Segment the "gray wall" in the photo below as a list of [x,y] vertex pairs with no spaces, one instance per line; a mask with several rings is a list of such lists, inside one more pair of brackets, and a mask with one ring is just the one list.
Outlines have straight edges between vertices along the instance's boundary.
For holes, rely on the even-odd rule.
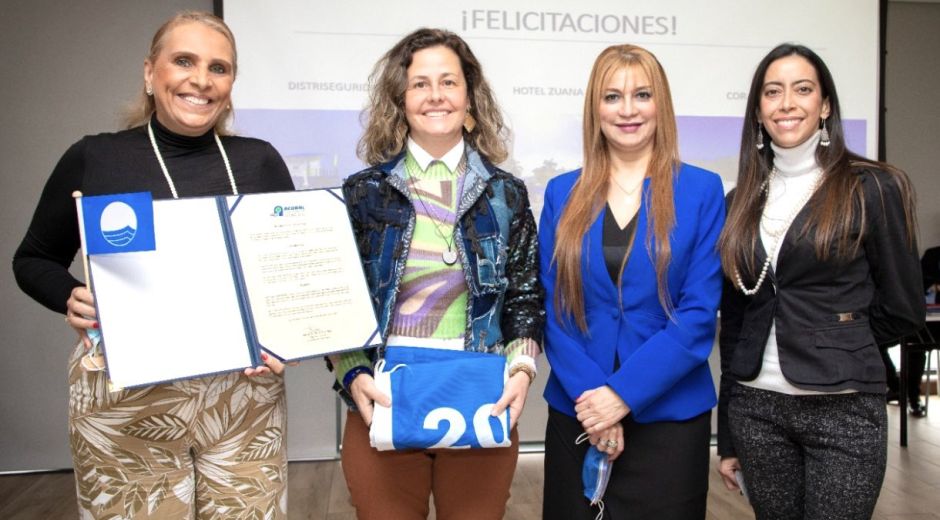
[[[9,267],[12,255],[24,234],[46,180],[64,150],[83,135],[118,130],[120,108],[142,88],[143,63],[154,30],[176,11],[186,9],[212,10],[212,0],[86,0],[75,2],[44,0],[4,0],[0,10],[0,66],[4,78],[0,82],[0,129],[0,245],[0,299],[3,309],[0,325],[0,472],[71,467],[67,434],[67,402],[66,365],[68,353],[76,338],[59,315],[45,309],[18,290]],[[336,403],[323,362],[307,362],[289,371],[289,454],[293,459],[328,458],[336,455]]]
[[940,101],[937,96],[937,89],[940,84],[940,2],[925,3],[891,2],[889,6],[886,70],[886,160],[906,171],[911,178],[917,192],[919,228],[919,245],[921,250],[940,245],[940,131],[937,126],[940,119]]
[[[116,130],[121,101],[129,100],[140,87],[143,61],[152,33],[159,24],[178,9],[211,9],[212,0],[103,0],[71,2],[44,0],[5,0],[0,8],[0,68],[4,77],[0,84],[0,125],[3,129],[0,151],[0,257],[10,259],[27,226],[44,183],[60,155],[83,134]],[[70,467],[66,432],[67,395],[65,368],[67,352],[75,337],[58,316],[40,307],[16,288],[9,267],[0,268],[0,300],[3,306],[0,339],[3,356],[0,365],[0,471]],[[889,3],[887,78],[887,159],[908,171],[918,192],[921,246],[940,245],[940,207],[940,176],[934,174],[940,153],[934,123],[940,119],[940,105],[932,94],[940,79],[940,33],[940,3]],[[326,389],[329,379],[319,362],[307,362],[289,371],[290,423],[289,453],[292,459],[330,457],[335,454],[335,401]],[[531,394],[522,433],[524,440],[539,439],[546,409],[537,388]]]

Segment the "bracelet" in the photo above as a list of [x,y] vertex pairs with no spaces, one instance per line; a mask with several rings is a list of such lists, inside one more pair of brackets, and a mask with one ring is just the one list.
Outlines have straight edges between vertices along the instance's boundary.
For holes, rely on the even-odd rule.
[[523,362],[521,363],[517,363],[512,366],[509,371],[509,378],[513,377],[516,373],[523,372],[528,376],[530,384],[535,381],[536,375],[536,371],[530,366]]
[[345,390],[351,394],[350,386],[355,379],[358,375],[365,374],[372,376],[374,375],[372,370],[368,367],[364,366],[356,366],[346,372],[344,376],[342,381],[342,385]]

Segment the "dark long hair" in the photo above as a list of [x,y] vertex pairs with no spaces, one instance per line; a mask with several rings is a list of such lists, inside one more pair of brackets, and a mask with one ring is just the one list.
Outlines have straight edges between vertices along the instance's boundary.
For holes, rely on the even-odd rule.
[[[909,244],[913,245],[916,226],[914,211],[914,194],[907,176],[901,171],[887,164],[867,159],[846,149],[839,99],[831,73],[821,58],[809,48],[798,44],[784,43],[771,50],[760,62],[753,76],[747,101],[742,133],[737,186],[719,242],[724,273],[733,280],[739,271],[744,279],[754,281],[758,275],[755,256],[759,235],[759,224],[766,199],[763,187],[769,176],[774,157],[769,135],[758,127],[761,95],[767,70],[776,60],[790,56],[798,56],[807,60],[816,71],[823,100],[828,100],[831,114],[825,121],[831,144],[827,147],[817,147],[816,160],[822,170],[822,183],[809,202],[811,213],[800,233],[815,229],[814,248],[818,260],[828,260],[831,246],[836,244],[836,259],[845,259],[856,253],[864,237],[864,224],[858,236],[852,237],[853,222],[866,219],[860,173],[865,168],[882,170],[888,173],[898,187],[904,207]],[[757,149],[758,139],[764,145],[762,149]]]

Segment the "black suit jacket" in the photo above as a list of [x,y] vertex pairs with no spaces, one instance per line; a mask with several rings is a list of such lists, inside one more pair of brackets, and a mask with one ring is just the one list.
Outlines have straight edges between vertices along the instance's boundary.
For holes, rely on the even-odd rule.
[[[839,259],[834,244],[826,261],[818,259],[813,245],[814,231],[800,235],[809,213],[809,203],[798,215],[781,244],[776,269],[771,271],[757,294],[748,297],[726,279],[721,306],[720,344],[722,372],[719,405],[719,455],[730,456],[734,454],[727,428],[727,403],[733,382],[754,380],[761,370],[764,351],[772,324],[776,323],[776,334],[782,373],[789,382],[801,388],[828,392],[848,389],[877,393],[885,391],[885,369],[876,345],[890,342],[921,329],[925,320],[925,307],[917,245],[909,242],[901,196],[895,180],[887,172],[864,170],[859,172],[862,184],[865,219],[856,218],[852,236],[864,231],[862,245],[846,259]],[[767,253],[760,246],[756,265],[762,265]]]

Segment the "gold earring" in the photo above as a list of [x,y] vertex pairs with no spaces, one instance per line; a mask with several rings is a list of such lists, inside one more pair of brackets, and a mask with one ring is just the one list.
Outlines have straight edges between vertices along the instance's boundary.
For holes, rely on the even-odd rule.
[[463,126],[467,133],[472,133],[476,126],[476,121],[470,112],[470,108],[468,107],[466,115]]

